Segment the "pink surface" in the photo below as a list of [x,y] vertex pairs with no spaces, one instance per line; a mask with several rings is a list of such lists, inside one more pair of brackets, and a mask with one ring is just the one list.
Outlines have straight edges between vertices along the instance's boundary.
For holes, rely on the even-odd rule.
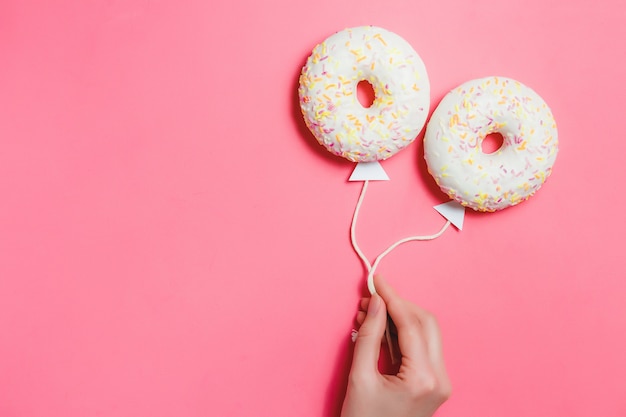
[[[626,269],[622,250],[626,226],[623,217],[626,143],[623,139],[626,14],[622,1],[402,1],[232,2],[155,0],[31,1],[4,0],[0,5],[0,416],[336,416],[349,355],[349,336],[364,281],[363,270],[348,241],[348,228],[360,185],[346,182],[353,165],[337,159],[317,145],[298,114],[296,90],[298,73],[313,46],[333,32],[352,25],[375,24],[400,34],[412,44],[425,61],[431,79],[433,108],[448,90],[464,81],[493,74],[516,78],[536,90],[554,109],[562,147],[552,177],[532,200],[497,214],[468,214],[463,231],[448,231],[439,240],[403,246],[386,258],[379,269],[405,296],[438,314],[455,394],[438,416],[626,416],[626,313]],[[383,164],[392,181],[370,185],[358,227],[362,247],[371,258],[402,236],[436,232],[444,221],[431,207],[446,200],[426,172],[420,141]]]

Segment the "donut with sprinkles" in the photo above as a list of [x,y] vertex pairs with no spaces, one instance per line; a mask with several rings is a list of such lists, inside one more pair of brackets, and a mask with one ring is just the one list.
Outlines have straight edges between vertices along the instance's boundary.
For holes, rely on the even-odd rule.
[[[387,159],[413,142],[425,124],[429,108],[430,84],[423,61],[407,41],[396,34],[382,28],[371,26],[362,26],[337,32],[315,47],[302,70],[299,80],[299,103],[306,124],[320,144],[332,153],[354,162],[369,162]],[[363,81],[369,82],[373,88],[375,96],[372,106],[364,107],[357,98],[357,85]]]
[[[441,189],[452,199],[477,211],[491,212],[515,205],[529,198],[538,190],[551,174],[558,151],[558,138],[556,125],[552,112],[543,99],[530,88],[515,80],[501,77],[488,77],[467,82],[448,93],[437,107],[428,123],[424,139],[424,154],[429,171]],[[482,150],[482,143],[486,136],[493,133],[502,134],[503,145],[493,153],[487,153]]]

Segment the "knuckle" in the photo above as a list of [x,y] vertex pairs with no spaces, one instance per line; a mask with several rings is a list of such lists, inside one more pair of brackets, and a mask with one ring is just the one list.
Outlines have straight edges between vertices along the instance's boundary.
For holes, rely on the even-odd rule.
[[385,302],[387,306],[387,310],[390,311],[402,311],[403,309],[403,300],[399,298],[393,298],[389,300],[385,300]]
[[361,386],[363,382],[367,381],[362,372],[358,372],[358,371],[353,369],[350,373],[348,379],[348,384],[354,386]]
[[355,389],[369,391],[375,389],[374,383],[370,373],[363,370],[357,370],[353,369],[349,374],[348,379],[348,387]]
[[373,328],[372,327],[370,323],[365,323],[359,328],[358,335],[358,339],[368,339],[374,336],[375,336],[375,329]]
[[425,310],[421,312],[420,316],[420,320],[425,324],[436,325],[434,326],[438,325],[437,319],[435,315],[432,313],[428,311]]
[[446,382],[441,383],[438,390],[438,396],[442,403],[448,400],[450,397],[452,393],[452,387],[449,381],[444,381]]
[[433,374],[428,372],[423,372],[417,375],[414,385],[413,383],[410,390],[410,395],[415,398],[418,398],[431,395],[436,389],[438,384],[437,380]]
[[428,312],[425,315],[425,320],[430,323],[434,325],[436,325],[438,324],[438,320],[436,316],[432,313]]
[[424,372],[416,376],[417,378],[415,382],[409,389],[409,394],[412,398],[416,399],[429,398],[438,402],[441,403],[445,402],[450,396],[452,392],[452,388],[451,385],[447,379],[443,381],[437,378],[437,376],[430,372]]

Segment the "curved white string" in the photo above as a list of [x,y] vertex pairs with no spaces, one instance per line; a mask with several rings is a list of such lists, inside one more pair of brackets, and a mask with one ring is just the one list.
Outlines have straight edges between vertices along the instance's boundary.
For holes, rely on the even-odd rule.
[[368,274],[372,267],[369,261],[360,248],[357,243],[356,234],[356,225],[358,216],[368,185],[369,180],[364,180],[362,188],[354,212],[350,230],[351,238],[352,245],[356,253],[359,257],[365,266],[368,272]]
[[390,246],[377,257],[374,262],[368,273],[367,282],[368,288],[371,294],[373,294],[376,292],[374,282],[374,276],[376,269],[383,258],[396,248],[402,244],[413,241],[422,241],[433,240],[441,236],[450,225],[451,223],[448,219],[440,231],[434,234],[425,236],[414,236],[405,238],[400,240],[396,242]]
[[448,219],[439,232],[431,235],[421,236],[412,236],[400,240],[391,245],[376,258],[373,264],[371,264],[357,243],[356,232],[356,226],[360,210],[367,190],[369,181],[365,180],[362,187],[354,212],[350,230],[351,242],[355,252],[361,260],[368,271],[367,280],[368,291],[372,294],[376,292],[373,280],[374,275],[377,268],[383,258],[396,248],[402,244],[413,241],[422,241],[433,240],[441,236],[450,225],[451,223]]

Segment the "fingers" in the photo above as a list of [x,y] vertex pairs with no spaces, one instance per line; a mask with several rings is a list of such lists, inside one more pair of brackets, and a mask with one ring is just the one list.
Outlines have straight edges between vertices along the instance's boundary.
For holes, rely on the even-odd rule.
[[352,369],[351,373],[359,373],[363,375],[371,375],[378,372],[378,362],[380,351],[380,344],[384,334],[387,316],[385,303],[381,297],[375,294],[371,298],[367,304],[367,310],[361,326],[359,330],[355,345]]
[[400,297],[397,293],[382,277],[376,276],[375,281],[377,291],[386,302],[389,314],[397,329],[398,335],[398,342],[402,356],[402,365],[425,371],[439,369],[443,369],[443,360],[438,326],[434,317],[424,310]]
[[[359,306],[359,310],[356,315],[355,320],[359,327],[362,325],[365,319],[366,315],[367,308],[369,303],[369,298],[364,298],[360,300]],[[389,321],[388,325],[391,336],[397,336],[397,331],[392,321]],[[381,341],[382,344],[388,344],[385,336]]]
[[356,317],[356,321],[360,327],[363,324],[369,304],[370,299],[369,297],[367,298],[362,298],[359,303],[359,310]]
[[426,341],[430,359],[436,369],[445,370],[440,329],[436,319],[432,314],[414,305],[415,309],[414,312],[418,317],[422,326],[422,333]]
[[362,325],[364,321],[366,316],[366,312],[362,311],[357,312],[356,321],[359,325],[360,326]]
[[428,354],[425,340],[421,332],[421,326],[419,320],[411,311],[407,304],[386,281],[381,276],[375,276],[375,283],[378,294],[384,299],[388,309],[388,312],[396,327],[398,332],[398,341],[402,356],[403,363],[407,360],[423,363]]
[[401,298],[397,293],[382,277],[376,276],[375,281],[377,292],[385,302],[390,317],[397,328],[398,342],[402,356],[401,366],[396,378],[406,381],[420,392],[424,392],[436,399],[441,403],[449,397],[451,389],[450,381],[447,375],[443,358],[441,338],[439,327],[434,316],[425,310],[408,301]]

